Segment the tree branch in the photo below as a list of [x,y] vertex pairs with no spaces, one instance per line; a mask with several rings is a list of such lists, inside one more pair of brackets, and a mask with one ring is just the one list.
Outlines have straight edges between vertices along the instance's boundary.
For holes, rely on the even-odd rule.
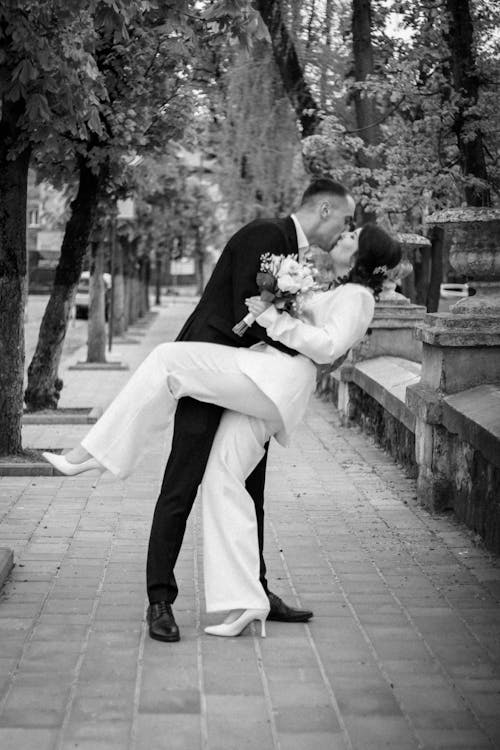
[[302,138],[315,134],[321,119],[318,105],[305,79],[304,72],[293,41],[283,19],[279,0],[256,0],[256,6],[270,33],[273,55],[281,76],[283,86],[290,100],[302,128]]

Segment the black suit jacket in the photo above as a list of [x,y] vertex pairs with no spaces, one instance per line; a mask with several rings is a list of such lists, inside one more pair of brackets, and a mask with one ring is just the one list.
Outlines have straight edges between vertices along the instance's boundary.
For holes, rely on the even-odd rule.
[[230,330],[248,313],[244,300],[259,293],[255,278],[260,268],[261,254],[268,253],[283,255],[298,253],[296,230],[292,219],[288,217],[284,219],[257,219],[244,226],[228,241],[216,265],[199,302],[179,333],[177,340],[184,340],[208,342],[240,347],[249,347],[261,340],[281,350],[294,355],[295,351],[268,338],[265,329],[254,323],[241,338]]

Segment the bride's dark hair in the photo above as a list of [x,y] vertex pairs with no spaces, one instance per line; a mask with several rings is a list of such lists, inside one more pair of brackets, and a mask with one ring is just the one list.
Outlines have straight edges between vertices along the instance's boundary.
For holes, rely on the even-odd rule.
[[367,223],[361,229],[358,239],[358,248],[355,258],[354,266],[347,275],[337,280],[339,284],[356,283],[371,288],[376,297],[382,290],[382,286],[388,270],[397,266],[401,259],[401,247],[399,242],[392,237],[384,230],[372,223]]

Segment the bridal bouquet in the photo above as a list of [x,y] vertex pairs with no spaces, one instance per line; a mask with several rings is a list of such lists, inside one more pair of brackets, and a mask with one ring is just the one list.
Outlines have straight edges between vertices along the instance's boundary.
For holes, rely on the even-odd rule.
[[[298,255],[277,255],[266,253],[261,256],[260,270],[257,274],[256,281],[262,300],[273,303],[277,309],[291,312],[296,310],[300,296],[312,290],[315,286],[314,269],[310,262],[298,262]],[[255,321],[254,316],[249,312],[232,330],[241,337]]]

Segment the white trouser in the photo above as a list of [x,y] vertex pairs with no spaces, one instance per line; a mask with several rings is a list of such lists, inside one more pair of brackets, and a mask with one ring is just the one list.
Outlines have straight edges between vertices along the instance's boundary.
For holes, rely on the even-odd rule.
[[216,344],[193,342],[171,342],[157,346],[140,365],[122,390],[82,441],[82,446],[111,472],[123,479],[130,474],[145,451],[164,433],[174,414],[178,398],[188,396],[254,417],[269,420],[281,425],[279,413],[275,405],[240,368],[237,361],[237,349]]
[[214,441],[201,487],[201,497],[203,517],[204,573],[206,606],[208,612],[222,611],[236,609],[263,609],[269,607],[269,601],[259,579],[260,565],[257,523],[254,503],[245,488],[245,481],[263,456],[265,444],[276,430],[277,424],[227,410],[223,415]]

